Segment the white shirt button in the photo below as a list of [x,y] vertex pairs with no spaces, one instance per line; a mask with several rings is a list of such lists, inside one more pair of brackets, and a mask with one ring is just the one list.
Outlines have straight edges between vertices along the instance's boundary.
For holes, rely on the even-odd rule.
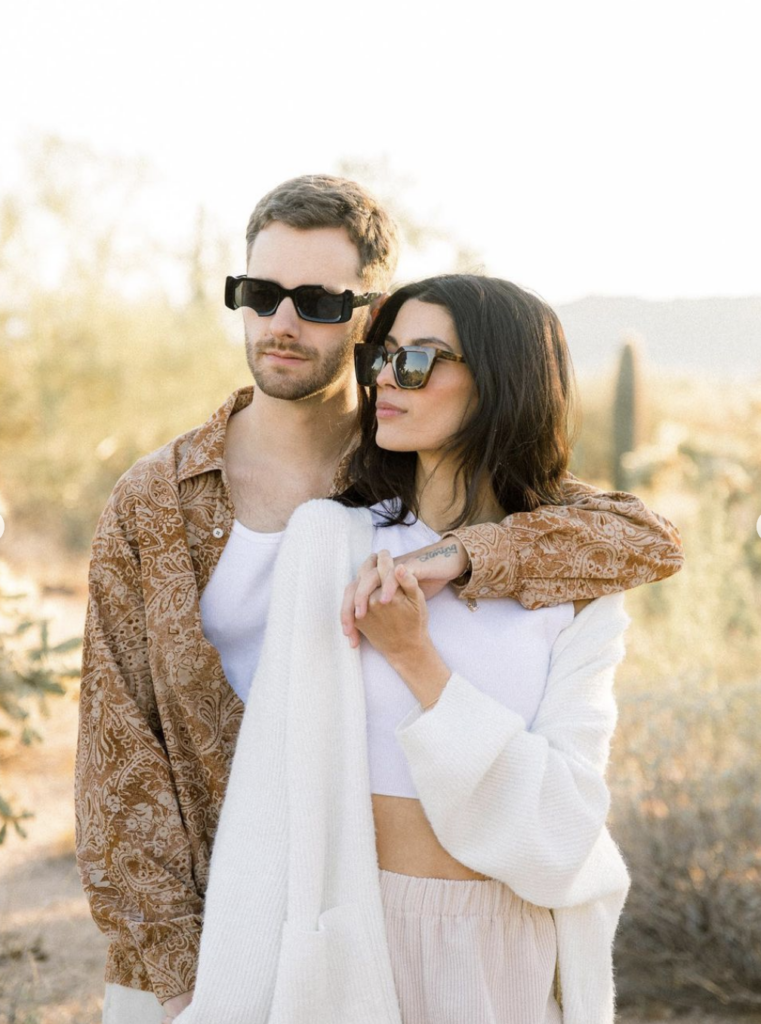
[[224,535],[224,530],[220,527],[215,527],[212,532],[213,536],[218,539],[222,538]]

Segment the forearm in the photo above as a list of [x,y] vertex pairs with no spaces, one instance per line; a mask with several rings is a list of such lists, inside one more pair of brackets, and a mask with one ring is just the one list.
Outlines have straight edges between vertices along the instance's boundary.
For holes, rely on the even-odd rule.
[[405,683],[424,709],[440,697],[451,675],[451,671],[432,643],[428,642],[420,649],[400,655],[388,655],[389,662]]
[[460,593],[463,598],[512,597],[528,608],[553,605],[572,600],[591,599],[662,579],[678,571],[684,561],[679,533],[672,523],[648,509],[637,497],[619,492],[604,493],[567,475],[567,503],[562,506],[544,506],[532,512],[513,514],[498,524],[489,523],[455,530],[448,536],[461,542],[470,560],[470,579]]

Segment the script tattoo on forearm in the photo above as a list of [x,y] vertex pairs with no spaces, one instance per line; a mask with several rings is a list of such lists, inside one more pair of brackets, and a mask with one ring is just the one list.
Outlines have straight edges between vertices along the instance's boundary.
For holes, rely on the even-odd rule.
[[428,552],[426,552],[418,556],[420,561],[425,561],[440,556],[448,557],[457,554],[458,550],[456,543],[451,545]]

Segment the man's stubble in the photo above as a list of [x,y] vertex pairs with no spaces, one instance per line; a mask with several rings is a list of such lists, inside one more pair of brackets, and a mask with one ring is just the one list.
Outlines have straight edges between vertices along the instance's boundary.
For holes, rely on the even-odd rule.
[[[353,347],[364,340],[364,318],[360,316],[342,343],[325,353],[321,353],[318,349],[295,342],[288,345],[281,345],[270,339],[253,342],[247,335],[245,344],[247,361],[257,388],[270,397],[294,401],[305,399],[323,392],[349,372],[353,375]],[[262,355],[264,351],[279,351],[305,357],[311,362],[310,373],[297,377],[285,369],[264,366]]]

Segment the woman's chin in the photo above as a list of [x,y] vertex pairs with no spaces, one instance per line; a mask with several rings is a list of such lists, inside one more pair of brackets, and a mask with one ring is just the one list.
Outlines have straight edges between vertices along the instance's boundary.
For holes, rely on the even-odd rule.
[[379,448],[390,451],[403,452],[415,451],[417,450],[415,446],[411,444],[405,444],[395,439],[380,440],[376,438],[376,443]]
[[379,421],[376,433],[375,442],[379,448],[390,451],[396,451],[403,452],[416,450],[416,446],[412,440],[405,438],[402,431],[390,429],[383,423]]

